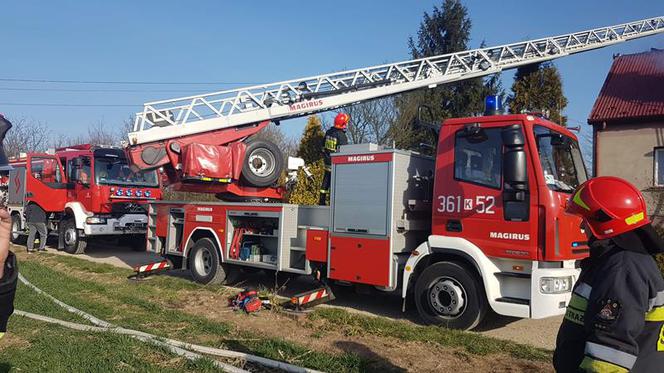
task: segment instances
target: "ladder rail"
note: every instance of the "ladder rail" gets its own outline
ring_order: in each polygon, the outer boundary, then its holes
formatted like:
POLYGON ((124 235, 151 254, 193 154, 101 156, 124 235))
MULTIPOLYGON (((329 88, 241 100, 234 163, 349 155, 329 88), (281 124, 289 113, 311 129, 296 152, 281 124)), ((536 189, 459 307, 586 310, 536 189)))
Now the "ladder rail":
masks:
POLYGON ((634 39, 664 32, 664 16, 647 19, 555 36, 434 56, 399 62, 336 72, 320 75, 178 98, 148 102, 141 113, 137 113, 133 132, 129 134, 129 145, 136 145, 206 132, 218 129, 269 120, 279 120, 307 115, 359 102, 413 90, 491 74, 529 64, 547 61, 573 54, 587 51, 634 39))

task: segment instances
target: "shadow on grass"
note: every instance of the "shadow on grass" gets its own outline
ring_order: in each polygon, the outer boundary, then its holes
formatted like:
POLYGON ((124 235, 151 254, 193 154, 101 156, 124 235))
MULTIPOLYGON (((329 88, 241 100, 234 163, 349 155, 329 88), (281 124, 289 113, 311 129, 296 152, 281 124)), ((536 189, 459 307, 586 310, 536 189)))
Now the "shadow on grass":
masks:
POLYGON ((393 364, 384 357, 376 353, 364 344, 348 341, 338 341, 334 343, 336 347, 347 353, 351 353, 356 354, 364 358, 368 362, 369 366, 365 366, 363 370, 365 371, 382 372, 406 372, 407 370, 393 364))

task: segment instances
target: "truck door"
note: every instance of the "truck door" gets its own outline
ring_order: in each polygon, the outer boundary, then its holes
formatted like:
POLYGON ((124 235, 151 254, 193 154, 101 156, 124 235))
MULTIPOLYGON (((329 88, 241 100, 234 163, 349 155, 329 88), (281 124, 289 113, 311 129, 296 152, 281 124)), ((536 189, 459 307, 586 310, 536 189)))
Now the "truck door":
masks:
MULTIPOLYGON (((505 144, 505 134, 515 128, 524 143, 525 136, 521 126, 507 125, 484 125, 480 126, 471 126, 449 133, 448 143, 453 150, 447 152, 443 161, 454 166, 444 171, 436 186, 436 205, 434 213, 434 233, 449 236, 456 236, 465 238, 480 248, 489 256, 511 257, 525 259, 530 259, 536 255, 537 231, 537 209, 531 200, 529 190, 533 190, 528 180, 515 191, 513 185, 507 183, 505 178, 514 178, 512 170, 503 169, 505 158, 513 158, 514 144, 505 144)), ((533 183, 532 169, 524 167, 523 172, 530 176, 529 180, 533 183)), ((523 149, 524 144, 520 144, 520 157, 528 157, 523 149)))
POLYGON ((67 163, 67 167, 69 178, 73 183, 73 187, 69 192, 69 199, 73 201, 79 201, 88 210, 92 210, 92 192, 91 188, 92 178, 92 174, 91 157, 87 156, 79 156, 69 160, 67 163))
POLYGON ((42 155, 29 155, 27 159, 26 186, 25 200, 35 202, 47 212, 62 211, 66 202, 67 194, 67 184, 64 178, 61 165, 58 159, 54 156, 42 155))

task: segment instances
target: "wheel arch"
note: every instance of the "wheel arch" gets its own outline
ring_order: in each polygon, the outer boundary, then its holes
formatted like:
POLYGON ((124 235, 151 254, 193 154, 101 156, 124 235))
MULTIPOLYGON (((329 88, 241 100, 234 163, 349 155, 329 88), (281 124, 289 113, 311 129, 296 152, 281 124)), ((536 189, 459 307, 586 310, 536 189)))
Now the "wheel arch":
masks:
MULTIPOLYGON (((191 231, 185 243, 184 248, 183 257, 188 259, 189 254, 189 253, 195 242, 203 238, 207 238, 211 239, 217 250, 220 259, 220 263, 225 262, 221 242, 216 232, 212 228, 206 227, 198 227, 191 231)), ((188 263, 187 259, 183 262, 188 263)))
POLYGON ((87 211, 83 205, 79 202, 67 202, 65 205, 65 215, 73 217, 75 222, 76 228, 83 230, 84 228, 86 218, 93 215, 93 214, 87 211))

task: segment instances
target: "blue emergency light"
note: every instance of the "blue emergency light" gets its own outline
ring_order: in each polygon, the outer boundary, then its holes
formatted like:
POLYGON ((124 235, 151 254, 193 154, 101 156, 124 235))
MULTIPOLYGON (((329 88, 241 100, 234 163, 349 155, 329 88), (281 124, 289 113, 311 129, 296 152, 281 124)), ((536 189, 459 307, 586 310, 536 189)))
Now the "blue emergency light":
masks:
POLYGON ((489 116, 490 115, 495 115, 502 114, 503 111, 502 98, 500 95, 490 95, 485 98, 485 115, 489 116))

